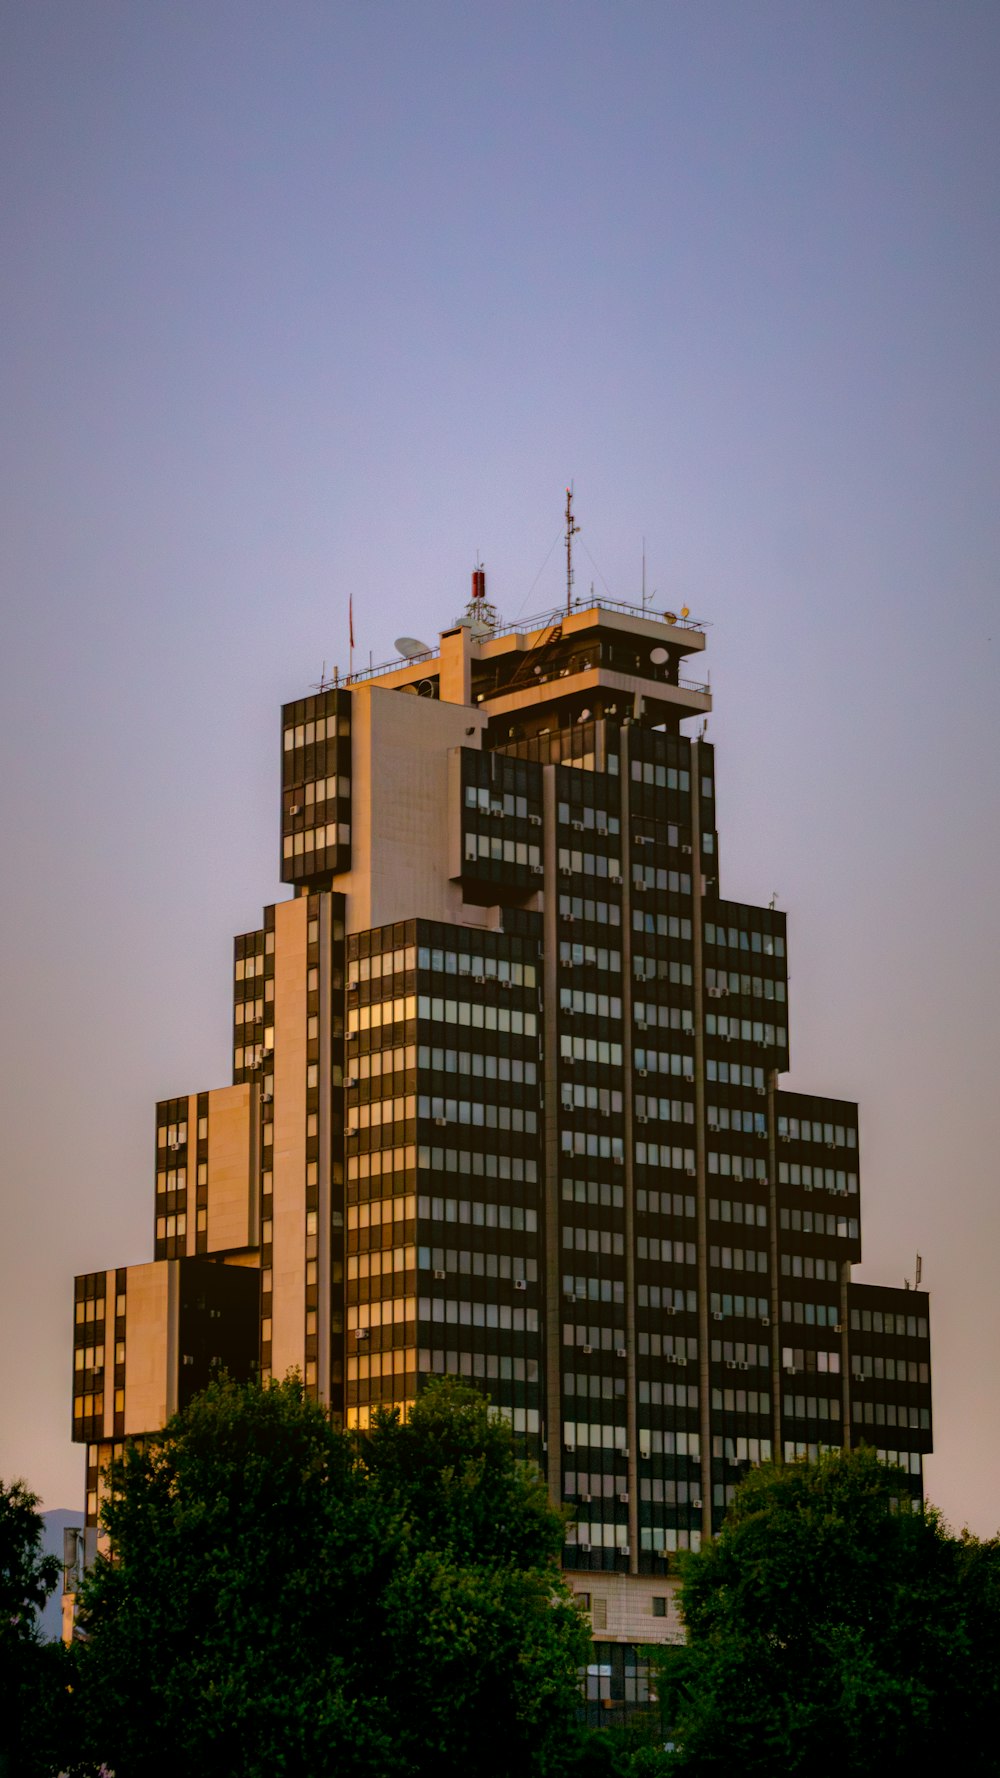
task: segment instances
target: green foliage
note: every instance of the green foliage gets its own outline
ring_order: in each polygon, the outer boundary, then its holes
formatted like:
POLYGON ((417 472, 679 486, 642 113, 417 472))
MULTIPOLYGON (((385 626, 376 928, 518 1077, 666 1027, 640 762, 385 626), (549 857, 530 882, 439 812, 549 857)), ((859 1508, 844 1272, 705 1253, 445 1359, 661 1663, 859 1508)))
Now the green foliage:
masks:
POLYGON ((659 1686, 663 1712, 680 1749, 671 1768, 695 1773, 794 1774, 808 1771, 885 1774, 931 1768, 960 1748, 964 1773, 996 1771, 995 1722, 1000 1690, 1000 1555, 997 1545, 950 1538, 936 1513, 912 1509, 905 1479, 864 1450, 825 1456, 818 1463, 756 1469, 739 1487, 720 1535, 699 1553, 682 1559, 682 1603, 689 1643, 661 1656, 659 1686))
POLYGON ((545 1773, 572 1719, 589 1633, 555 1566, 563 1531, 537 1474, 515 1460, 510 1432, 475 1391, 451 1381, 429 1387, 405 1425, 387 1413, 365 1437, 345 1436, 292 1380, 265 1388, 218 1381, 142 1449, 131 1447, 114 1471, 104 1519, 113 1559, 99 1562, 83 1592, 80 1674, 98 1749, 119 1778, 164 1770, 201 1778, 293 1773, 316 1778, 408 1778, 419 1773, 499 1775, 545 1773))
POLYGON ((658 1712, 642 1710, 635 1713, 624 1726, 610 1729, 580 1729, 567 1745, 562 1772, 565 1778, 665 1778, 674 1768, 664 1750, 658 1712))
POLYGON ((63 1646, 42 1640, 36 1617, 60 1579, 59 1558, 41 1553, 43 1527, 36 1496, 19 1480, 7 1486, 0 1483, 0 1774, 5 1778, 30 1778, 57 1770, 68 1742, 71 1668, 63 1646))

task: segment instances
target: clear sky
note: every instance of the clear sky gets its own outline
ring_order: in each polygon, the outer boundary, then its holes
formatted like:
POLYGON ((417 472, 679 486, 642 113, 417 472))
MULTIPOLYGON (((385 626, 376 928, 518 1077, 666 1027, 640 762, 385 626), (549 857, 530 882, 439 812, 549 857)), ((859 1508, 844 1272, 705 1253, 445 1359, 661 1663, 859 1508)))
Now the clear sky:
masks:
POLYGON ((991 1535, 1000 1525, 998 741, 1000 378, 1000 7, 968 0, 403 3, 7 0, 0 7, 0 593, 2 1165, 0 1475, 23 1472, 51 1507, 80 1504, 83 1462, 68 1440, 72 1274, 151 1256, 154 1099, 227 1082, 231 935, 254 926, 277 885, 278 707, 346 658, 346 601, 353 594, 359 660, 389 658, 397 633, 433 635, 461 609, 477 549, 506 616, 558 601, 563 487, 573 477, 581 526, 578 585, 636 596, 645 536, 650 588, 710 623, 724 892, 790 911, 792 1086, 861 1100, 865 1278, 902 1283, 920 1250, 932 1299, 937 1444, 928 1489, 952 1522, 991 1535))

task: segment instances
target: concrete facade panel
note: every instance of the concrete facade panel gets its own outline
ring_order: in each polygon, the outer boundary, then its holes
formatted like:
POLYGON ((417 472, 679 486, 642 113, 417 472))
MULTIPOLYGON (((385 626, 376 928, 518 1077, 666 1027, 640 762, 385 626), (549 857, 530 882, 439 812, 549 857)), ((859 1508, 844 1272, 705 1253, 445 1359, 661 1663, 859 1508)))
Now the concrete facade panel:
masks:
POLYGON ((250 1245, 251 1228, 250 1121, 250 1084, 244 1084, 213 1091, 209 1096, 208 1141, 208 1251, 215 1252, 245 1248, 250 1245))

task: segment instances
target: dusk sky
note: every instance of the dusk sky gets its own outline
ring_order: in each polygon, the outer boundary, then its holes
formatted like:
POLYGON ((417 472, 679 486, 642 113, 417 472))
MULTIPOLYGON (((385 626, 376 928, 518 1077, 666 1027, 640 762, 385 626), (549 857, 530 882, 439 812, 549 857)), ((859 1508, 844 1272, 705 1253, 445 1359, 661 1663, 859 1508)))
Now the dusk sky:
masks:
POLYGON ((154 1100, 228 1082, 232 940, 278 897, 278 709, 347 658, 347 599, 353 595, 358 664, 388 659, 401 632, 432 638, 462 610, 477 550, 506 618, 559 602, 563 489, 573 479, 580 525, 577 589, 639 597, 643 537, 656 608, 686 604, 709 628, 724 893, 789 911, 791 1086, 860 1100, 864 1279, 901 1285, 920 1251, 931 1298, 936 1446, 926 1487, 955 1528, 1000 1529, 1000 895, 1000 598, 1000 6, 966 0, 445 3, 4 1, 0 8, 0 468, 0 732, 2 736, 0 1476, 24 1475, 49 1507, 82 1506, 83 1457, 69 1442, 73 1274, 152 1257, 154 1100))

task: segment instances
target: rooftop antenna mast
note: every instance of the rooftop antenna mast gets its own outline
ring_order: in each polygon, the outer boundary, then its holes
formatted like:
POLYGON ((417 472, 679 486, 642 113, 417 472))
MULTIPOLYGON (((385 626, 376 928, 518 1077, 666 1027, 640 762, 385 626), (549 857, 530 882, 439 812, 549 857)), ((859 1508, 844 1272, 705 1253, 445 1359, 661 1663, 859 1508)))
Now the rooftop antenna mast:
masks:
POLYGON ((641 588, 641 606, 643 614, 645 614, 646 608, 646 541, 644 536, 642 542, 642 565, 641 588))
POLYGON ((567 583, 566 588, 566 610, 568 615, 571 611, 574 574, 572 563, 572 538, 581 528, 575 523, 572 509, 573 489, 571 484, 566 491, 566 506, 565 510, 566 530, 565 534, 567 583))

